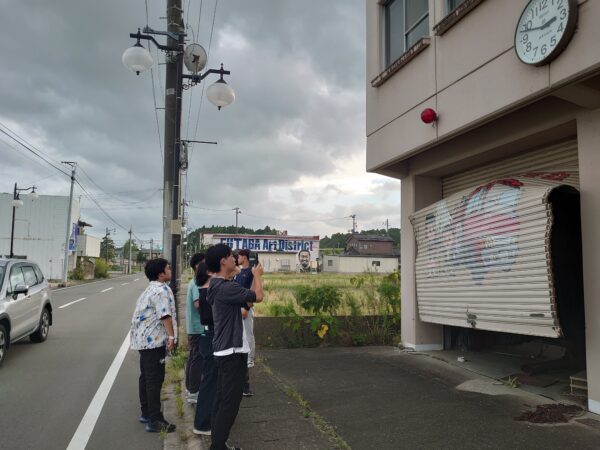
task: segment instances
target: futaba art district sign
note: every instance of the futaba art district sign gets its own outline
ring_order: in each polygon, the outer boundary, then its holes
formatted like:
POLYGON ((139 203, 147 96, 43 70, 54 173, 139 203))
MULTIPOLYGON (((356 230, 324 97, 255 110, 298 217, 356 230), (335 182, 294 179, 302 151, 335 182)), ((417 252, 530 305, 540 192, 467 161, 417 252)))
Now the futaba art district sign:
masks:
POLYGON ((205 242, 211 244, 224 243, 234 250, 245 249, 262 252, 284 252, 297 253, 301 251, 307 251, 311 253, 318 253, 319 247, 319 236, 266 236, 244 235, 213 234, 215 235, 205 235, 205 242))

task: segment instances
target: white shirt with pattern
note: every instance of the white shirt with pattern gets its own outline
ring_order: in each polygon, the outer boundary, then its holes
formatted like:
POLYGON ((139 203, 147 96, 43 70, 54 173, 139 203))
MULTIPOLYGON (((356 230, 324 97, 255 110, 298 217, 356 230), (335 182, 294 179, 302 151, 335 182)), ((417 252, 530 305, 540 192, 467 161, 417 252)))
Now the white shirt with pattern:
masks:
POLYGON ((148 286, 138 299, 132 319, 130 334, 131 342, 131 349, 136 350, 144 350, 167 346, 168 334, 161 319, 167 316, 171 316, 175 333, 175 337, 177 337, 177 326, 174 296, 169 286, 165 283, 157 281, 151 281, 148 286))

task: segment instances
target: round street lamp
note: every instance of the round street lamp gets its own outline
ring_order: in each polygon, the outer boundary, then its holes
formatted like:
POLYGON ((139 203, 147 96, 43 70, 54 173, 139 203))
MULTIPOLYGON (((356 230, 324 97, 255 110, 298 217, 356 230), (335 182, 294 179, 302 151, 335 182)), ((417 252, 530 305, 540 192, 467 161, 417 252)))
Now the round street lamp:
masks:
POLYGON ((138 37, 137 43, 133 46, 125 50, 122 56, 122 61, 125 67, 138 75, 142 72, 153 66, 153 60, 151 54, 146 48, 141 45, 139 38, 138 37))
POLYGON ((221 79, 209 86, 207 90, 207 97, 210 102, 217 106, 219 110, 223 107, 227 106, 234 102, 235 98, 235 94, 232 88, 225 82, 221 75, 221 79))

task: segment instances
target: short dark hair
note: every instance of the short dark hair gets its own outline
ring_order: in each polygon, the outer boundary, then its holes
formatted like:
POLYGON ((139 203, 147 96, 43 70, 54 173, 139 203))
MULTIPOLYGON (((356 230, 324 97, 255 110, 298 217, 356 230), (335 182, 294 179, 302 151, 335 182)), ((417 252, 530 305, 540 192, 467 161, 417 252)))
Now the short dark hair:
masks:
POLYGON ((199 287, 203 286, 209 278, 209 276, 207 272, 208 268, 205 262, 204 261, 199 263, 195 273, 195 284, 199 287))
POLYGON ((190 258, 189 265, 190 263, 190 267, 194 268, 200 263, 204 261, 205 257, 204 253, 196 253, 190 258))
POLYGON ((209 248, 206 253, 205 261, 209 270, 214 273, 220 272, 221 268, 220 261, 221 263, 221 259, 226 258, 232 254, 231 248, 225 244, 219 243, 209 248))
POLYGON ((158 258, 147 261, 145 265, 145 274, 149 281, 154 281, 158 280, 160 274, 165 272, 166 268, 169 264, 168 260, 161 258, 158 258))
POLYGON ((238 255, 240 256, 244 256, 248 258, 250 257, 250 251, 247 249, 242 249, 238 251, 238 255))

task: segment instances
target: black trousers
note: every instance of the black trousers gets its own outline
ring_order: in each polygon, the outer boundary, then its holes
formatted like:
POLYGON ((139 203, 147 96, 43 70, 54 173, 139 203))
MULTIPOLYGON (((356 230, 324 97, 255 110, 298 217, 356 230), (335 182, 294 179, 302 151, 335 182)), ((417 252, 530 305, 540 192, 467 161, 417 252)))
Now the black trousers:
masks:
POLYGON ((188 335, 189 353, 185 369, 185 377, 186 389, 191 393, 198 393, 203 371, 204 359, 200 350, 200 341, 201 335, 197 334, 188 335))
POLYGON ((165 365, 166 347, 154 348, 156 349, 139 350, 140 357, 139 395, 141 407, 141 415, 148 417, 151 421, 160 420, 164 420, 161 411, 161 390, 165 375, 165 365))
POLYGON ((200 349, 203 359, 203 366, 202 379, 199 388, 194 423, 194 428, 198 430, 206 430, 211 429, 211 416, 213 409, 216 392, 218 371, 213 353, 213 348, 212 344, 213 334, 208 334, 204 336, 200 336, 200 349))
POLYGON ((226 449, 226 442, 229 436, 230 431, 237 416, 242 398, 242 394, 246 371, 248 354, 244 353, 236 353, 226 356, 215 356, 215 360, 218 368, 217 381, 217 388, 212 417, 212 437, 211 450, 222 450, 226 449))

